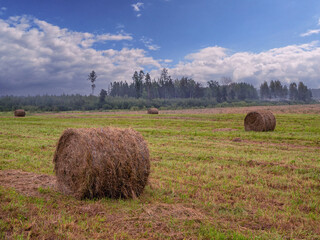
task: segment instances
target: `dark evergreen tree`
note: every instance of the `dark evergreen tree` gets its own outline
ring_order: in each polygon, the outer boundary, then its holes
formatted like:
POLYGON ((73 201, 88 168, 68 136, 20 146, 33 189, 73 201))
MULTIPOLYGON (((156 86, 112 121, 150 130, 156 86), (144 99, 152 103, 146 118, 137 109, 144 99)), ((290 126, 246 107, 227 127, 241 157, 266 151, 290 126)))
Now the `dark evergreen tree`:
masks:
POLYGON ((234 100, 236 95, 234 90, 235 89, 231 88, 229 94, 229 98, 232 100, 234 100))
POLYGON ((287 99, 288 93, 288 89, 286 85, 285 84, 282 90, 282 94, 281 98, 286 99, 287 99))
POLYGON ((143 85, 142 85, 143 83, 141 78, 142 76, 141 72, 144 73, 142 72, 144 71, 140 71, 139 75, 137 71, 135 71, 132 77, 134 86, 136 92, 135 96, 136 98, 140 98, 142 95, 142 91, 143 85))
POLYGON ((228 86, 224 85, 222 86, 221 87, 221 101, 223 102, 227 101, 227 87, 228 86))
POLYGON ((151 78, 149 73, 147 73, 145 77, 145 86, 148 98, 151 99, 151 78))
POLYGON ((194 96, 196 98, 203 98, 204 96, 204 88, 202 87, 200 83, 196 83, 195 85, 194 96))
POLYGON ((312 95, 310 89, 309 91, 306 85, 305 85, 301 82, 299 82, 298 87, 298 98, 300 101, 309 102, 311 99, 312 95))
POLYGON ((91 81, 92 95, 94 94, 94 89, 96 85, 95 86, 95 82, 97 78, 97 76, 94 70, 88 75, 88 80, 91 81))
POLYGON ((151 84, 151 97, 152 99, 156 98, 160 98, 160 87, 158 82, 154 79, 151 84))
POLYGON ((268 84, 265 80, 260 86, 260 93, 261 99, 265 99, 270 98, 270 92, 268 84))
POLYGON ((166 93, 167 97, 170 98, 174 98, 175 96, 175 89, 173 81, 171 78, 171 76, 169 76, 165 83, 166 93))
POLYGON ((307 102, 313 101, 312 100, 313 97, 311 89, 308 89, 307 100, 307 102))
POLYGON ((191 78, 186 77, 182 77, 179 81, 178 78, 175 82, 175 85, 177 89, 177 96, 181 98, 192 98, 196 97, 197 94, 202 94, 201 89, 200 91, 201 86, 200 84, 196 85, 198 84, 191 78))
POLYGON ((219 101, 219 104, 222 100, 221 97, 220 86, 218 82, 216 81, 211 80, 207 82, 211 93, 211 96, 215 98, 218 103, 219 101))
POLYGON ((99 101, 100 103, 104 103, 105 102, 105 98, 107 95, 107 91, 103 89, 101 89, 99 96, 99 101))
POLYGON ((246 88, 244 86, 240 85, 239 86, 238 95, 238 99, 243 101, 244 100, 246 99, 246 88))
POLYGON ((174 97, 175 93, 174 84, 171 78, 171 76, 169 76, 168 70, 165 68, 163 68, 161 72, 161 75, 158 81, 159 87, 159 92, 160 98, 169 98, 174 97))
POLYGON ((274 83, 275 88, 274 90, 274 94, 275 98, 281 98, 283 93, 283 88, 281 82, 279 80, 275 80, 274 83))
POLYGON ((140 92, 139 94, 141 98, 143 92, 143 88, 145 75, 143 71, 144 70, 140 70, 139 74, 139 78, 140 90, 139 88, 140 92))
POLYGON ((298 91, 297 86, 295 82, 294 82, 290 84, 289 87, 289 99, 293 101, 298 100, 298 91))
POLYGON ((222 103, 222 96, 220 88, 220 86, 218 86, 216 90, 216 100, 218 103, 222 103))
POLYGON ((276 93, 274 92, 276 92, 276 88, 275 83, 273 80, 271 80, 269 88, 270 90, 270 98, 272 98, 276 97, 276 93))

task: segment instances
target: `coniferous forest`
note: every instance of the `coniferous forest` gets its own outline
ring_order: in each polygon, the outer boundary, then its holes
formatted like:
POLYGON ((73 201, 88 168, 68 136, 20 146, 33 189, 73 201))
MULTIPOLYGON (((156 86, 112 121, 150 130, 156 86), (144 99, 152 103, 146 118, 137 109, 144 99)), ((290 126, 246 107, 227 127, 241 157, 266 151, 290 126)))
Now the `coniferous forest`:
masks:
MULTIPOLYGON (((25 96, 21 97, 15 96, 4 96, 0 98, 0 111, 11 111, 19 108, 23 108, 28 111, 60 111, 83 110, 105 110, 126 109, 137 110, 152 107, 173 109, 184 108, 218 107, 227 106, 270 105, 277 104, 286 104, 309 103, 313 102, 311 90, 302 82, 296 83, 290 83, 289 88, 278 80, 265 81, 261 84, 259 89, 248 83, 241 82, 239 83, 233 82, 231 78, 223 77, 219 81, 209 80, 206 84, 202 84, 189 77, 184 77, 173 80, 165 67, 161 72, 160 77, 152 79, 149 73, 145 74, 142 70, 133 72, 132 81, 112 82, 107 90, 102 88, 98 96, 91 95, 87 96, 79 95, 63 95, 57 96, 51 95, 25 96)), ((87 78, 91 81, 92 93, 95 87, 95 82, 98 77, 93 70, 87 78)))

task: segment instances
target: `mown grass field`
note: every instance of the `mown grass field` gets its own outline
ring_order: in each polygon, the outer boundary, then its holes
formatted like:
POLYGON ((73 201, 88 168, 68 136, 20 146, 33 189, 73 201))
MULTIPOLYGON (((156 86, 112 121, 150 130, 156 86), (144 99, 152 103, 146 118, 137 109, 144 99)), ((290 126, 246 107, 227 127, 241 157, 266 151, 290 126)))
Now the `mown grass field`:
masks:
POLYGON ((0 239, 320 239, 320 105, 313 105, 311 111, 309 106, 294 109, 302 109, 292 113, 285 107, 269 107, 275 114, 278 123, 274 132, 245 132, 243 125, 246 109, 230 109, 225 113, 206 113, 206 110, 186 112, 182 111, 167 112, 157 115, 148 115, 144 112, 130 113, 80 113, 29 115, 24 118, 14 118, 11 113, 0 113, 0 239), (56 192, 53 186, 54 176, 52 160, 56 144, 62 132, 67 128, 102 127, 108 126, 124 128, 130 127, 140 132, 148 143, 151 159, 150 183, 138 199, 128 200, 117 200, 105 199, 80 201, 56 192))

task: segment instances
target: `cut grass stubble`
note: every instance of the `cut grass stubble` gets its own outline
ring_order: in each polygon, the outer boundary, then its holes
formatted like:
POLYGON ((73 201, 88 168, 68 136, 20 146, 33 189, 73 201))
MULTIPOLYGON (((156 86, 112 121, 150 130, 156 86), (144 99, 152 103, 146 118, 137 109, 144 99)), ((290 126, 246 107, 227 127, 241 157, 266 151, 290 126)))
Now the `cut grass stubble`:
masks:
POLYGON ((110 125, 123 128, 131 127, 140 132, 148 143, 151 161, 150 183, 138 199, 130 200, 111 200, 107 199, 79 201, 62 195, 44 186, 37 190, 37 194, 30 196, 12 190, 8 191, 6 186, 0 188, 0 238, 58 238, 74 239, 83 237, 94 238, 139 239, 143 238, 156 239, 178 238, 207 239, 273 239, 292 238, 315 239, 320 238, 319 224, 320 220, 320 141, 320 116, 316 114, 276 114, 277 126, 274 132, 244 132, 243 121, 245 114, 171 114, 149 115, 144 113, 136 115, 115 114, 111 116, 100 114, 85 114, 75 118, 62 118, 61 115, 53 116, 41 115, 22 118, 2 117, 0 132, 0 170, 14 169, 41 174, 53 174, 53 165, 52 161, 55 144, 61 133, 66 127, 106 127, 110 125))

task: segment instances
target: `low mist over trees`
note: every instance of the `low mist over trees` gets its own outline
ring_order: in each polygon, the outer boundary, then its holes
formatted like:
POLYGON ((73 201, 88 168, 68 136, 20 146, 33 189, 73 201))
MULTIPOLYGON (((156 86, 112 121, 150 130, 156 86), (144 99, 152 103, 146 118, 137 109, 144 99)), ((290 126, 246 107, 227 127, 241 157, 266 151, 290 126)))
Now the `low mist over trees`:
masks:
POLYGON ((211 80, 207 82, 206 87, 191 78, 185 77, 173 80, 169 74, 167 69, 164 67, 159 78, 151 80, 151 77, 149 73, 145 74, 142 70, 139 73, 135 71, 132 78, 134 80, 130 83, 123 81, 110 83, 109 95, 115 97, 129 97, 149 99, 165 99, 188 98, 192 99, 197 98, 203 98, 214 99, 219 103, 227 101, 242 100, 246 99, 251 100, 258 99, 258 94, 256 89, 251 84, 245 83, 232 83, 231 79, 227 78, 223 78, 223 82, 226 82, 227 84, 220 85, 219 82, 211 80))
POLYGON ((312 94, 312 98, 315 99, 320 100, 320 88, 318 89, 311 89, 312 94))
POLYGON ((289 85, 289 90, 286 85, 283 86, 279 80, 272 80, 269 85, 266 81, 260 85, 260 97, 265 100, 268 99, 280 99, 278 100, 288 99, 288 98, 292 101, 297 101, 310 102, 312 99, 312 94, 311 90, 306 87, 302 82, 299 82, 298 85, 294 82, 289 85))
MULTIPOLYGON (((221 78, 220 82, 212 80, 208 81, 205 86, 188 77, 181 77, 183 78, 173 80, 166 69, 164 67, 159 78, 151 80, 151 77, 149 73, 145 74, 142 70, 138 73, 137 71, 132 75, 133 82, 129 83, 125 81, 113 82, 109 90, 109 95, 115 97, 129 97, 149 99, 163 99, 186 98, 194 99, 195 98, 203 98, 214 99, 219 103, 229 101, 233 101, 254 100, 259 99, 258 91, 250 84, 246 83, 234 83, 231 78, 227 77, 221 78)), ((260 100, 287 100, 309 102, 312 100, 312 95, 311 90, 306 87, 302 82, 290 84, 289 89, 278 80, 271 80, 269 85, 267 81, 263 82, 260 86, 260 100)))

